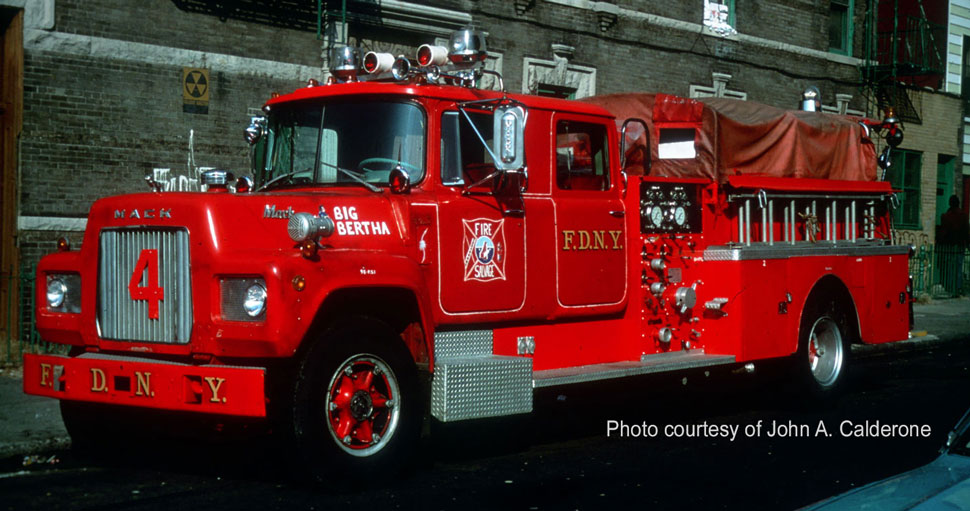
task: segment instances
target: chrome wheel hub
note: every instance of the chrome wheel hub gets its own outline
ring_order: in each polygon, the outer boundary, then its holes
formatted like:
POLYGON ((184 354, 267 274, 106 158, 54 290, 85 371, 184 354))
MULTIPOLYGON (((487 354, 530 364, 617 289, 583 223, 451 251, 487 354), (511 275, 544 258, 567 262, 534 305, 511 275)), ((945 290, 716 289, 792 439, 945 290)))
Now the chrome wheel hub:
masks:
POLYGON ((840 377, 844 362, 844 346, 841 332, 836 322, 827 316, 823 316, 816 320, 811 329, 808 341, 808 362, 813 376, 818 384, 823 387, 829 387, 835 384, 840 377))

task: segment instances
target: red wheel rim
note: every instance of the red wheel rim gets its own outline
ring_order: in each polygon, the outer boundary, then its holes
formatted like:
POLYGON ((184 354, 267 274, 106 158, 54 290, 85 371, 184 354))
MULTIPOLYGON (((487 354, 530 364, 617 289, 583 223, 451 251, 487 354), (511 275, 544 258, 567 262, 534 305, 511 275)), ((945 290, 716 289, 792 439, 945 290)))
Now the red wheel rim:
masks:
POLYGON ((340 365, 331 379, 325 403, 327 425, 332 437, 339 447, 351 455, 363 457, 373 455, 387 445, 397 428, 399 417, 399 386, 395 375, 386 362, 374 355, 360 354, 349 358, 340 365))

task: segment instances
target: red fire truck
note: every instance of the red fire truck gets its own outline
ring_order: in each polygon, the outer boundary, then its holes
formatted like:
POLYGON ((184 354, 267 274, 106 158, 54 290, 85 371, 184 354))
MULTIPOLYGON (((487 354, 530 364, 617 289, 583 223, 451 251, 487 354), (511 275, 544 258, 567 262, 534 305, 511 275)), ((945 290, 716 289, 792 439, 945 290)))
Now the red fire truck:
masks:
POLYGON ((245 133, 253 148, 252 179, 217 170, 204 173, 204 193, 148 192, 101 199, 92 206, 81 250, 67 247, 41 260, 37 276, 37 328, 45 340, 71 346, 67 356, 25 355, 24 391, 60 399, 65 423, 76 442, 88 441, 108 426, 99 412, 105 408, 188 412, 215 417, 275 418, 317 475, 397 465, 416 444, 426 413, 441 423, 530 413, 534 389, 787 357, 811 393, 830 394, 845 380, 850 343, 883 343, 907 338, 909 328, 908 247, 894 244, 890 222, 894 191, 878 179, 873 134, 885 131, 898 143, 896 125, 820 113, 786 111, 739 101, 686 99, 665 95, 617 95, 577 102, 476 89, 483 72, 484 39, 471 29, 454 35, 448 48, 422 46, 415 61, 369 52, 359 76, 355 49, 337 49, 330 81, 272 97, 245 133))

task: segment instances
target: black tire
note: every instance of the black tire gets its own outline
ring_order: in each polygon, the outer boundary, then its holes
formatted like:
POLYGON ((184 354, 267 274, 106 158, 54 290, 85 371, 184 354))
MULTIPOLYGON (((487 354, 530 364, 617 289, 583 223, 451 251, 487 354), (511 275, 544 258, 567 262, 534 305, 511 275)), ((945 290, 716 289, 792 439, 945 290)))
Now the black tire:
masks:
POLYGON ((398 472, 405 467, 418 443, 422 421, 422 407, 418 392, 417 370, 409 352, 389 327, 381 321, 367 318, 353 318, 332 327, 309 349, 300 364, 294 381, 290 428, 292 441, 309 475, 319 483, 336 479, 367 483, 398 472))
POLYGON ((66 429, 71 438, 71 449, 75 454, 86 457, 109 457, 125 451, 127 447, 134 445, 143 437, 149 436, 142 428, 144 422, 139 420, 136 411, 105 404, 65 400, 60 400, 61 415, 66 429))
POLYGON ((837 301, 815 298, 807 304, 803 313, 800 325, 798 350, 795 356, 796 371, 803 386, 810 396, 817 398, 829 398, 838 395, 844 386, 850 358, 851 333, 846 308, 837 301))

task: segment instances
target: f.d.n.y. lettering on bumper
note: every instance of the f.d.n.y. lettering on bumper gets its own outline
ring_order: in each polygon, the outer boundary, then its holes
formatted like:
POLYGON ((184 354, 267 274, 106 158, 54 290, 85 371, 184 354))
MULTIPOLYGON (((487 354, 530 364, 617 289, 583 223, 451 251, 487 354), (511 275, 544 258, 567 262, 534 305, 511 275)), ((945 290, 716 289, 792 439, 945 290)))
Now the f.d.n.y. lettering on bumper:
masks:
POLYGON ((264 386, 265 368, 210 365, 192 365, 89 353, 77 357, 25 354, 24 359, 24 391, 29 394, 72 400, 152 408, 237 416, 264 417, 266 413, 264 386))

